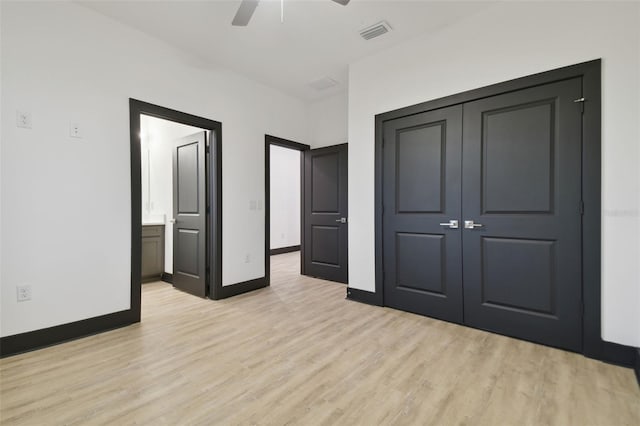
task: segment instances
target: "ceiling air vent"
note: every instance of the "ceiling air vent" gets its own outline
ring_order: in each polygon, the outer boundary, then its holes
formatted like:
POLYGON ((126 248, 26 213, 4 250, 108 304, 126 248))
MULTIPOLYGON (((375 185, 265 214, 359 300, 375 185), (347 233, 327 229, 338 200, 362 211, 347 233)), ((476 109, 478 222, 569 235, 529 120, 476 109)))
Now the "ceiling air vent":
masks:
POLYGON ((392 29, 389 24, 385 20, 375 24, 360 31, 360 36, 366 40, 369 40, 376 37, 380 36, 386 33, 391 31, 392 29))
POLYGON ((323 78, 313 81, 309 84, 309 86, 319 91, 327 89, 337 85, 338 83, 337 81, 331 78, 327 77, 323 77, 323 78))

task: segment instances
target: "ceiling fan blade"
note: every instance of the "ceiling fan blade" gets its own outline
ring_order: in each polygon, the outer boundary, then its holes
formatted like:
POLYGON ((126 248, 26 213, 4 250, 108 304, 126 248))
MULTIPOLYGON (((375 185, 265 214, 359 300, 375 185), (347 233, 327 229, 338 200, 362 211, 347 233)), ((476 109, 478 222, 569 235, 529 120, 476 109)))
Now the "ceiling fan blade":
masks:
POLYGON ((242 0, 240 5, 232 22, 232 26, 246 26, 249 22, 257 6, 258 6, 259 0, 242 0))
POLYGON ((345 6, 351 1, 349 0, 331 0, 333 1, 344 6, 345 6))

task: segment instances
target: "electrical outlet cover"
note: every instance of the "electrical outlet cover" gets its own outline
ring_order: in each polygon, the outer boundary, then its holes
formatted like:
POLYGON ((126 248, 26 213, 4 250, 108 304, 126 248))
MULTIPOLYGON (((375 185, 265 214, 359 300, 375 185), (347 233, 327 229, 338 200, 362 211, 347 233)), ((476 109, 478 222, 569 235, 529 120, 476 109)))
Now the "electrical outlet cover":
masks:
POLYGON ((70 137, 77 138, 82 138, 82 135, 80 125, 78 122, 70 122, 69 131, 69 133, 70 137))

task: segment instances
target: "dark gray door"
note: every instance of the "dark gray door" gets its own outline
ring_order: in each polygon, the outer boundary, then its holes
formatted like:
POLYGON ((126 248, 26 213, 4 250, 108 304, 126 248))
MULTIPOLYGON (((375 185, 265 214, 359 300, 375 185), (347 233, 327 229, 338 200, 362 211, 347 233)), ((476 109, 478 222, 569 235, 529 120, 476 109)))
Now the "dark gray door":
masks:
POLYGON ((173 218, 175 222, 173 226, 173 283, 176 288, 201 297, 206 297, 206 206, 205 149, 207 134, 203 131, 176 141, 173 150, 173 218))
POLYGON ((462 322, 462 282, 461 231, 458 224, 461 214, 461 154, 462 106, 456 106, 384 122, 384 131, 383 193, 384 301, 387 306, 451 321, 462 322))
POLYGON ((344 283, 348 283, 348 211, 347 174, 348 148, 346 144, 305 151, 304 204, 304 273, 311 276, 344 283))
POLYGON ((572 79, 471 102, 464 105, 463 178, 463 221, 473 220, 475 228, 463 230, 464 285, 464 321, 472 326, 572 350, 581 350, 581 104, 573 101, 581 97, 581 79, 572 79))

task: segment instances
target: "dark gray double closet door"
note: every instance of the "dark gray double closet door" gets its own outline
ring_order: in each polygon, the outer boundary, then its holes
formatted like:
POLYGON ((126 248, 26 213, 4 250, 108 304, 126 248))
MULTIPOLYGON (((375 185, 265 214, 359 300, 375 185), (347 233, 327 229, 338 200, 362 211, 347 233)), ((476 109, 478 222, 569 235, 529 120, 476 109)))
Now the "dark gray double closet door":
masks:
POLYGON ((581 303, 581 139, 582 118, 581 105, 573 101, 581 97, 581 78, 544 85, 388 121, 383 126, 383 235, 384 303, 388 306, 575 351, 581 350, 582 340, 581 303))

